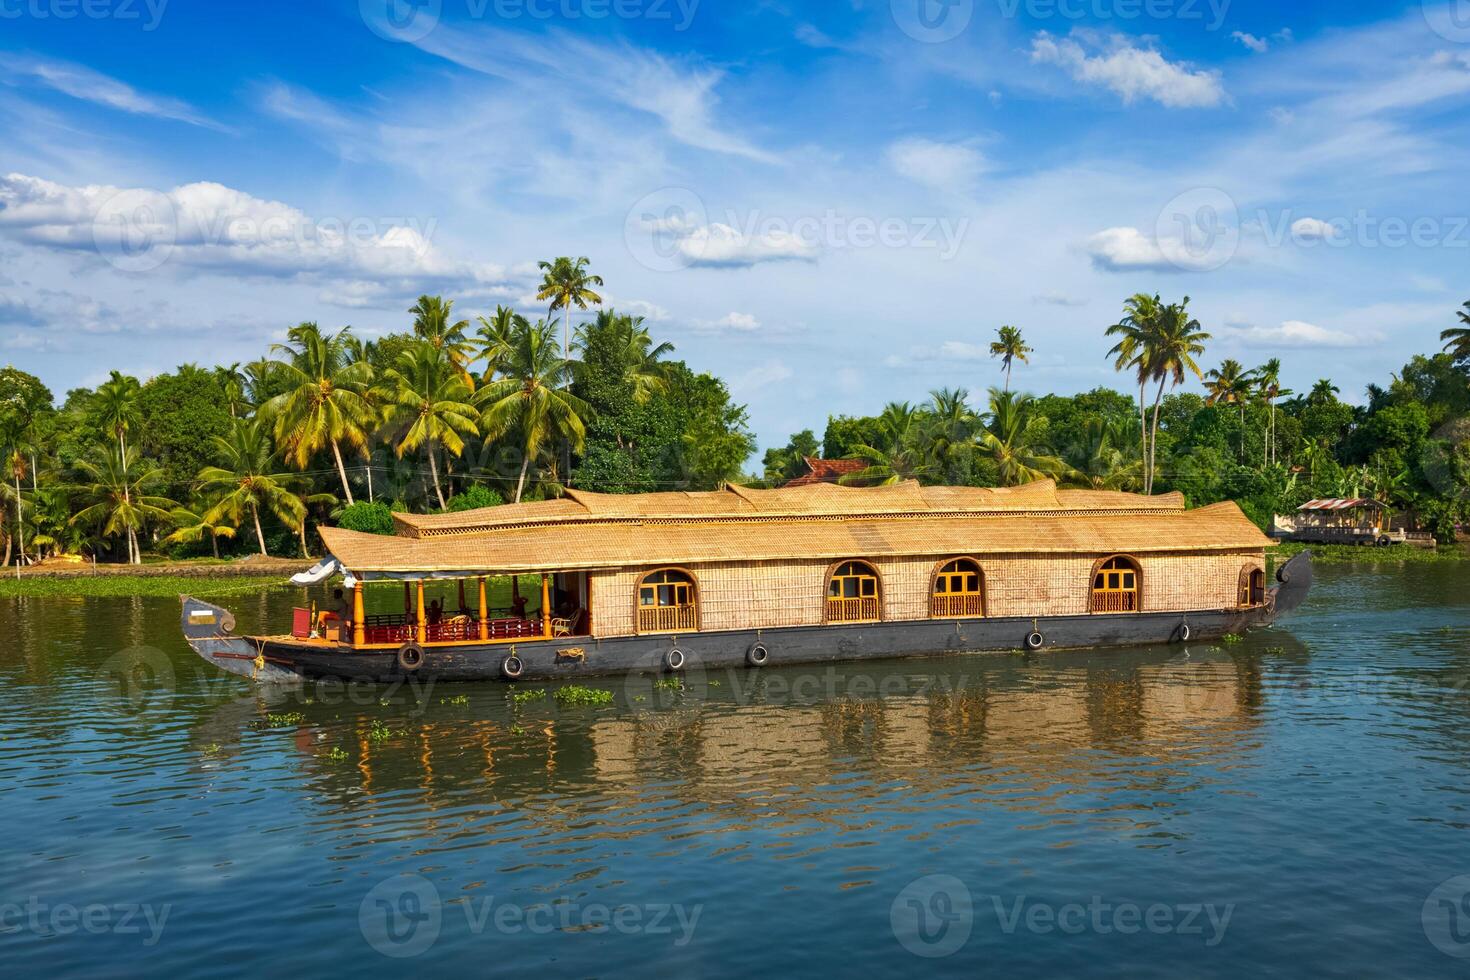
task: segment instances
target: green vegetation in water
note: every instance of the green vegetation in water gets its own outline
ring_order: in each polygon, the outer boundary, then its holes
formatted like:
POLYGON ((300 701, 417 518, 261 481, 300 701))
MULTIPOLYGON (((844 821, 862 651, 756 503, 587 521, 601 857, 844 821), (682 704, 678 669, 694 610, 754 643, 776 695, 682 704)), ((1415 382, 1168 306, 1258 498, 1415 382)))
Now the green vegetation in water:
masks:
POLYGON ((203 599, 215 599, 234 595, 257 594, 267 589, 284 588, 281 579, 268 576, 198 576, 105 574, 62 577, 28 577, 0 576, 0 598, 81 598, 142 597, 175 598, 183 593, 203 599))
POLYGON ((558 703, 564 706, 594 706, 610 704, 615 699, 611 691, 575 685, 557 689, 555 696, 558 703))
POLYGON ((369 740, 375 742, 382 742, 387 740, 396 736, 405 736, 408 734, 407 730, 402 730, 394 731, 382 722, 378 720, 374 720, 368 733, 369 740))
POLYGON ((464 706, 469 704, 469 699, 467 695, 459 695, 449 698, 442 698, 438 700, 441 705, 447 705, 464 706))
POLYGON ((268 727, 279 727, 295 725, 299 724, 305 721, 305 716, 299 712, 289 712, 278 714, 268 714, 266 719, 268 727))
POLYGON ((517 736, 521 736, 525 734, 525 730, 521 725, 517 724, 512 726, 509 730, 511 735, 517 736))
POLYGON ((210 743, 202 748, 202 753, 207 756, 211 756, 219 754, 222 750, 220 743, 210 743))
POLYGON ((678 678, 663 678, 655 681, 653 685, 654 689, 659 690, 682 690, 684 686, 682 681, 678 678))
POLYGON ((339 763, 345 761, 349 758, 349 754, 339 746, 333 746, 324 754, 324 758, 328 761, 335 763, 339 763))
POLYGON ((1241 644, 1243 637, 1237 634, 1227 634, 1221 637, 1220 642, 1227 645, 1241 644))
POLYGON ((512 694, 512 700, 514 704, 519 705, 535 701, 545 700, 546 694, 544 689, 532 689, 531 690, 517 691, 512 694))
POLYGON ((1279 565, 1305 550, 1311 550, 1313 562, 1323 564, 1346 563, 1416 563, 1470 560, 1470 548, 1461 545, 1443 546, 1432 549, 1403 544, 1385 547, 1332 544, 1308 544, 1293 542, 1286 542, 1267 548, 1267 555, 1279 565))

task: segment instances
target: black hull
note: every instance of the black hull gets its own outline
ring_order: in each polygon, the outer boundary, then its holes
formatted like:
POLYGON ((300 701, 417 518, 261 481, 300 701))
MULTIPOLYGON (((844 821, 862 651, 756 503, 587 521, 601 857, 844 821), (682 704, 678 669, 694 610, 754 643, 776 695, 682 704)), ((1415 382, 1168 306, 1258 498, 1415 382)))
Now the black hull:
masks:
POLYGON ((912 621, 610 638, 576 637, 519 643, 428 647, 421 666, 410 674, 399 665, 395 651, 362 651, 277 640, 233 637, 233 620, 227 611, 185 596, 183 618, 185 637, 200 656, 225 670, 265 682, 313 678, 393 682, 412 676, 423 681, 554 680, 616 674, 663 672, 669 670, 668 654, 676 649, 684 655, 684 670, 747 666, 749 653, 758 644, 767 650, 771 665, 810 664, 951 653, 1025 650, 1033 633, 1041 634, 1037 650, 1148 645, 1208 640, 1266 625, 1303 602, 1311 584, 1310 555, 1304 552, 1283 567, 1265 605, 1246 609, 1047 617, 912 621), (523 666, 518 678, 508 677, 504 661, 513 654, 523 666))

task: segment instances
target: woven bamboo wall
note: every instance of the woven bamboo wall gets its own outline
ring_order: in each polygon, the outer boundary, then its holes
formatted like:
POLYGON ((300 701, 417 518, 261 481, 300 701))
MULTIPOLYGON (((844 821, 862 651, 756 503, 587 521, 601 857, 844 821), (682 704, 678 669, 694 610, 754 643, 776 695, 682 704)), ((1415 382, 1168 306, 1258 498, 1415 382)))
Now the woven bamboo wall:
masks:
MULTIPOLYGON (((706 631, 822 624, 829 562, 822 560, 736 563, 711 563, 687 566, 698 584, 701 626, 706 631)), ((989 616, 1049 616, 1087 613, 1091 570, 1100 555, 1012 555, 991 559, 976 555, 985 573, 987 608, 989 616)), ((1244 566, 1265 567, 1260 551, 1141 555, 1143 611, 1175 611, 1234 607, 1241 571, 1244 566)), ((931 577, 938 562, 932 558, 883 560, 871 562, 881 575, 885 621, 928 619, 931 577)), ((635 584, 647 570, 594 573, 592 627, 595 636, 618 636, 634 634, 635 584)))

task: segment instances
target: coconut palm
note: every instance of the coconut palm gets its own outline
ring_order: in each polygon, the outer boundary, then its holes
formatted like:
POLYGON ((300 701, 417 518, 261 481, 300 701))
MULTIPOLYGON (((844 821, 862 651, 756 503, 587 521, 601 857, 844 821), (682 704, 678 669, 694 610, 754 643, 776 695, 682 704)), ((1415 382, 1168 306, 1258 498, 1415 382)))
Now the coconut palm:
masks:
POLYGON ((541 321, 533 325, 522 319, 514 327, 501 369, 502 376, 474 393, 474 403, 480 408, 480 425, 488 439, 498 439, 514 432, 523 456, 513 501, 520 503, 530 465, 550 443, 565 442, 580 452, 586 437, 584 418, 590 411, 587 405, 571 393, 568 386, 574 368, 557 349, 554 324, 541 321))
MULTIPOLYGON (((128 451, 127 433, 139 424, 139 397, 141 386, 137 379, 112 370, 107 381, 96 389, 91 404, 91 412, 101 425, 114 435, 118 442, 120 461, 123 467, 122 486, 125 497, 130 493, 130 482, 127 478, 127 466, 132 457, 128 451)), ((129 563, 138 563, 141 559, 132 525, 126 525, 129 563)))
POLYGON ((1108 490, 1127 490, 1141 485, 1143 467, 1140 434, 1129 420, 1120 419, 1089 418, 1075 441, 1064 450, 1063 459, 1074 472, 1070 479, 1080 485, 1091 489, 1108 490))
POLYGON ((977 441, 980 448, 993 459, 1001 484, 1011 486, 1048 478, 1062 478, 1072 475, 1070 468, 1060 459, 1046 453, 1035 444, 1036 419, 1030 411, 1032 400, 1031 395, 991 388, 989 392, 989 410, 985 417, 985 426, 978 434, 977 441))
POLYGON ((1470 362, 1470 302, 1465 302, 1463 310, 1456 312, 1462 326, 1441 331, 1440 339, 1444 342, 1443 350, 1451 354, 1453 359, 1457 362, 1470 362))
POLYGON ((18 553, 21 563, 26 563, 25 537, 21 483, 27 471, 27 458, 25 452, 15 444, 5 458, 7 474, 13 481, 13 499, 16 530, 15 537, 18 543, 18 553))
POLYGON ((515 343, 516 331, 529 325, 525 317, 505 305, 497 305, 495 313, 489 317, 483 316, 477 317, 481 327, 475 332, 479 342, 479 356, 486 362, 481 381, 487 383, 500 375, 515 343))
POLYGON ((163 539, 168 543, 193 543, 208 538, 215 560, 220 558, 218 542, 220 538, 234 538, 238 529, 233 523, 213 521, 206 519, 203 512, 184 507, 176 507, 170 513, 170 518, 176 526, 175 530, 163 539))
POLYGON ((1308 405, 1317 405, 1335 401, 1336 395, 1340 393, 1340 388, 1327 379, 1320 379, 1313 386, 1306 399, 1308 405))
POLYGON ((1157 438, 1161 403, 1166 383, 1172 388, 1183 382, 1188 371, 1203 381, 1203 375, 1195 359, 1205 351, 1203 341, 1210 339, 1210 334, 1202 330, 1199 322, 1188 315, 1187 306, 1190 299, 1187 295, 1180 304, 1167 304, 1160 312, 1157 331, 1151 332, 1143 357, 1150 367, 1150 377, 1158 381, 1148 441, 1145 493, 1152 493, 1156 468, 1157 438))
POLYGON ((282 470, 264 422, 237 420, 225 436, 215 436, 210 439, 221 465, 202 468, 197 477, 199 493, 216 501, 200 515, 201 521, 212 525, 229 524, 237 527, 248 516, 252 520, 260 555, 267 556, 260 516, 262 508, 272 513, 293 531, 302 529, 307 507, 296 491, 302 484, 301 476, 282 470))
POLYGON ((1266 401, 1268 409, 1268 417, 1266 438, 1263 450, 1263 465, 1275 464, 1276 460, 1275 429, 1277 399, 1292 394, 1290 390, 1283 388, 1280 380, 1281 362, 1279 358, 1272 358, 1255 371, 1260 393, 1266 401))
POLYGON ((439 296, 422 295, 408 312, 414 315, 413 330, 415 336, 427 342, 437 350, 442 351, 467 385, 473 388, 473 381, 467 369, 475 354, 475 345, 466 335, 469 325, 468 320, 453 320, 453 300, 446 300, 439 296))
POLYGON ((1233 359, 1225 359, 1218 368, 1210 370, 1206 376, 1207 404, 1233 404, 1238 407, 1241 433, 1239 451, 1243 462, 1245 435, 1245 406, 1256 391, 1256 376, 1251 372, 1246 371, 1240 363, 1233 359))
POLYGON ((587 310, 589 304, 600 305, 603 298, 591 288, 604 286, 602 278, 587 272, 588 258, 559 257, 550 262, 542 261, 537 264, 544 274, 537 295, 538 300, 550 300, 549 316, 560 310, 564 310, 563 341, 563 357, 570 361, 572 307, 587 310))
POLYGON ((591 350, 604 351, 622 371, 624 381, 630 385, 634 402, 645 405, 656 395, 667 391, 672 367, 662 359, 676 350, 671 342, 655 343, 641 316, 623 315, 608 310, 599 312, 595 320, 578 328, 575 346, 586 356, 591 350))
POLYGON ((457 457, 464 451, 464 436, 477 434, 476 410, 471 401, 472 389, 443 351, 425 340, 402 352, 394 366, 385 372, 382 394, 388 428, 397 430, 393 440, 395 452, 400 459, 407 452, 423 449, 428 457, 434 490, 441 510, 447 506, 439 474, 436 452, 441 448, 457 457))
POLYGON ((350 327, 333 334, 324 334, 315 323, 304 322, 288 331, 288 343, 272 345, 272 352, 282 356, 278 370, 288 389, 262 407, 262 415, 273 422, 275 439, 286 461, 298 469, 305 470, 314 454, 329 446, 348 505, 354 502, 341 451, 342 444, 363 455, 367 453, 369 436, 379 416, 368 397, 374 369, 364 360, 352 360, 350 327))
POLYGON ((1119 337, 1118 341, 1107 355, 1114 358, 1114 366, 1116 371, 1133 370, 1138 384, 1138 400, 1140 440, 1145 459, 1147 455, 1148 433, 1145 393, 1151 370, 1146 358, 1151 337, 1157 332, 1159 316, 1163 306, 1159 296, 1137 293, 1124 302, 1124 314, 1119 322, 1107 328, 1105 335, 1119 337))
POLYGON ((1015 326, 1006 325, 1000 327, 997 332, 998 339, 990 345, 989 352, 992 357, 1000 357, 1005 375, 1004 391, 1008 391, 1013 361, 1018 360, 1024 363, 1029 363, 1028 354, 1035 351, 1025 344, 1021 330, 1015 326))
POLYGON ((969 392, 962 388, 953 389, 945 388, 932 391, 926 428, 926 438, 930 455, 943 470, 946 482, 958 483, 964 482, 969 473, 969 465, 974 446, 973 437, 980 421, 968 403, 969 392))
POLYGON ((138 531, 149 521, 168 522, 170 509, 177 506, 174 501, 151 492, 163 482, 162 470, 150 463, 137 461, 136 450, 107 447, 96 460, 79 460, 77 466, 87 482, 82 493, 93 502, 71 516, 71 523, 79 525, 101 525, 101 532, 105 538, 123 534, 129 544, 129 564, 141 564, 141 555, 137 545, 138 531))

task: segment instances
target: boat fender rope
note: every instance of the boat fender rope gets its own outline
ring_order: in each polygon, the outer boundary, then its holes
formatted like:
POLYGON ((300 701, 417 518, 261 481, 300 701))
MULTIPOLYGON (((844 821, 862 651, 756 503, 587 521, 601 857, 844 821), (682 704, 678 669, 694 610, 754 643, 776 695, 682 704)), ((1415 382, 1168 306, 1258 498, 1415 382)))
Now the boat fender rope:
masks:
POLYGON ((1025 644, 1028 649, 1033 651, 1041 649, 1045 642, 1043 634, 1038 630, 1034 630, 1026 637, 1025 644))
POLYGON ((407 672, 417 671, 423 664, 425 657, 425 650, 415 642, 409 642, 400 647, 396 654, 396 660, 401 669, 407 672))
POLYGON ((502 674, 508 679, 513 680, 517 679, 523 674, 524 668, 523 661, 516 654, 513 646, 510 652, 503 660, 501 666, 502 674))
POLYGON ((1190 626, 1186 619, 1181 625, 1178 631, 1178 639, 1182 642, 1189 642, 1192 634, 1190 626))
POLYGON ((746 657, 747 663, 753 667, 760 667, 765 665, 769 660, 769 652, 766 646, 762 642, 757 642, 751 646, 747 652, 746 657))
POLYGON ((680 670, 684 667, 686 660, 684 653, 677 647, 672 647, 664 657, 664 665, 667 670, 671 672, 676 672, 680 670))

